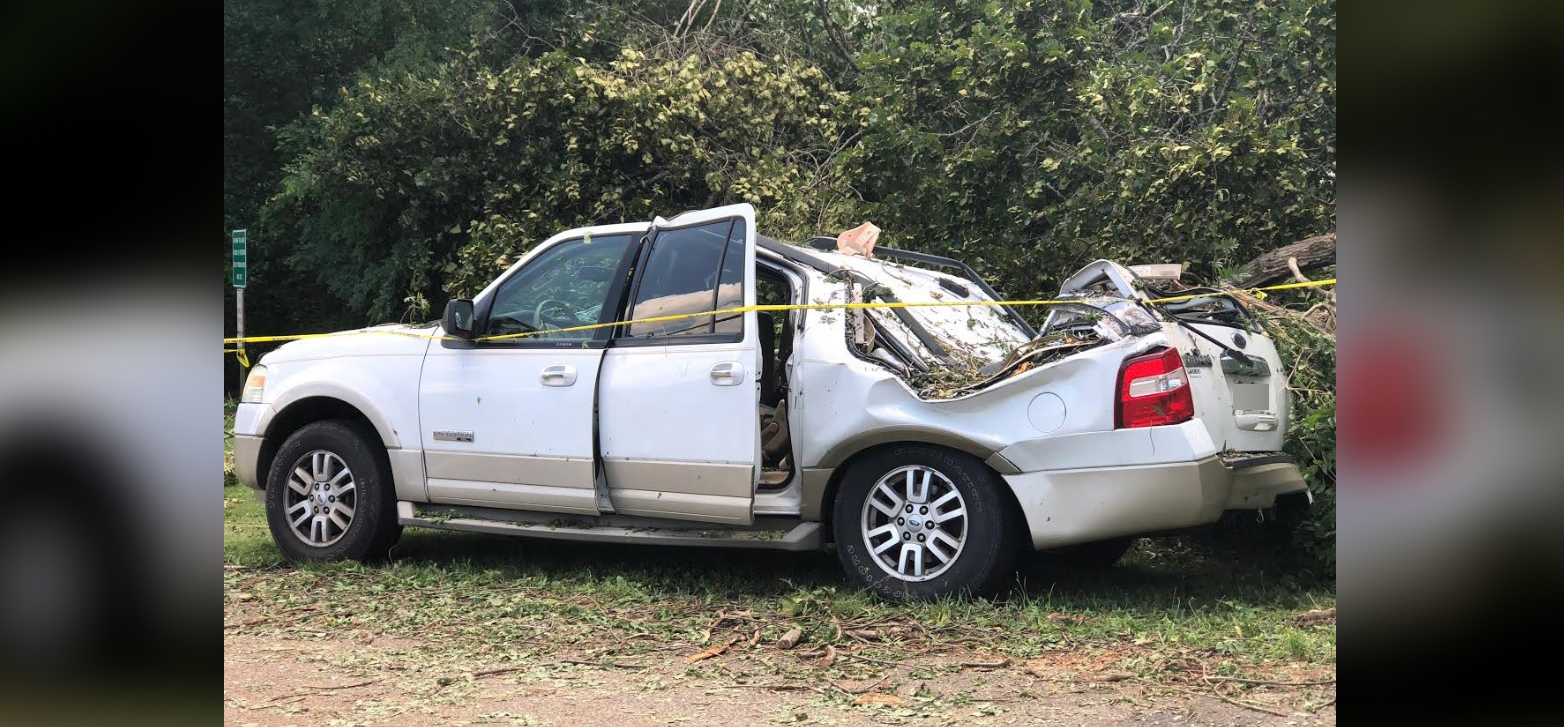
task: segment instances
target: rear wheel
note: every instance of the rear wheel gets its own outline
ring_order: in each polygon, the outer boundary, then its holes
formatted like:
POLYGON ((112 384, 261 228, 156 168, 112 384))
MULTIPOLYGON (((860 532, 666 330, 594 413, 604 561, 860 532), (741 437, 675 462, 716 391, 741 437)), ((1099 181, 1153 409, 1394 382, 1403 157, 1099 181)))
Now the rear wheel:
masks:
POLYGON ((395 496, 386 457, 377 440, 373 441, 350 422, 332 420, 310 423, 287 438, 277 452, 268 475, 265 502, 269 528, 278 547, 289 559, 297 561, 354 559, 369 561, 383 558, 402 532, 395 518, 395 496))
POLYGON ((892 600, 925 600, 960 594, 986 595, 996 591, 1012 573, 1017 533, 1013 518, 1006 516, 1003 485, 991 470, 967 454, 930 446, 906 444, 881 449, 853 463, 845 474, 834 508, 833 523, 839 557, 849 575, 879 595, 892 600))

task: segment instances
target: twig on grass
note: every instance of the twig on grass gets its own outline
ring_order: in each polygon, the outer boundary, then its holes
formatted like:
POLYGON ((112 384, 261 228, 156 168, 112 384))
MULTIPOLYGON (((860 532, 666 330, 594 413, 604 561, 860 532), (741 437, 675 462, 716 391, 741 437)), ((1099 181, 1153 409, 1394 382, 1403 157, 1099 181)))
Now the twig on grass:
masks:
POLYGON ((1221 676, 1204 676, 1203 679, 1210 681, 1217 681, 1234 682, 1248 684, 1284 686, 1315 686, 1333 684, 1337 682, 1336 678, 1313 681, 1274 681, 1221 676))
POLYGON ((280 708, 288 704, 295 703, 306 698, 309 695, 293 695, 273 698, 266 703, 259 705, 251 706, 247 706, 246 709, 253 710, 258 710, 275 707, 280 708))
POLYGON ((1010 658, 1002 658, 998 661, 994 662, 961 662, 960 666, 964 668, 981 669, 990 670, 1003 668, 1011 664, 1010 658))
POLYGON ((645 669, 647 667, 640 665, 624 664, 611 661, 594 661, 575 659, 562 659, 552 662, 530 665, 496 668, 472 672, 469 676, 473 679, 528 670, 537 667, 543 667, 561 665, 574 665, 593 666, 601 668, 615 668, 635 670, 645 669))
POLYGON ((865 685, 860 685, 848 688, 838 685, 833 682, 829 683, 845 694, 854 695, 860 695, 871 691, 883 683, 894 674, 894 671, 889 671, 878 679, 865 685))
POLYGON ((863 661, 885 665, 895 667, 902 667, 906 665, 903 661, 892 661, 873 658, 850 652, 845 653, 839 653, 840 656, 863 661))
POLYGON ((313 685, 301 687, 303 689, 311 691, 332 691, 356 688, 378 684, 380 680, 370 680, 354 684, 331 686, 313 686, 313 685))
POLYGON ((626 664, 610 661, 594 661, 571 659, 562 659, 545 665, 551 666, 554 665, 574 665, 593 666, 601 668, 615 668, 635 670, 641 670, 647 668, 645 665, 626 664))
POLYGON ((497 668, 470 673, 470 678, 474 679, 501 674, 522 671, 532 668, 531 666, 520 666, 516 667, 497 668))
POLYGON ((1158 683, 1138 677, 1137 680, 1151 686, 1166 688, 1196 696, 1212 697, 1231 704, 1249 709, 1266 713, 1285 718, 1291 717, 1291 714, 1279 711, 1226 696, 1213 691, 1202 691, 1184 688, 1175 685, 1158 683))
POLYGON ((807 685, 797 684, 772 683, 770 684, 747 684, 715 685, 711 686, 712 689, 746 689, 750 688, 759 689, 767 689, 783 691, 803 691, 815 689, 807 685))

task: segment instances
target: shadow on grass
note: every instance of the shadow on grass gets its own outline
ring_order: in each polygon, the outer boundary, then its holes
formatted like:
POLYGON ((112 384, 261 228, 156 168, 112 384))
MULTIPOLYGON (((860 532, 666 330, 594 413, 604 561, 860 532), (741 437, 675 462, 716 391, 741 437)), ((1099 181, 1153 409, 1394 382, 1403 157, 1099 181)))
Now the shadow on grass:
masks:
MULTIPOLYGON (((834 552, 803 552, 565 542, 487 535, 407 530, 392 556, 398 566, 432 570, 454 577, 477 572, 506 579, 554 582, 618 581, 641 591, 722 601, 779 598, 822 588, 846 592, 857 590, 846 579, 834 552)), ((996 606, 1019 603, 1028 607, 1064 611, 1079 610, 1157 612, 1242 608, 1294 610, 1316 607, 1322 594, 1333 599, 1331 584, 1294 571, 1283 559, 1224 551, 1184 539, 1142 540, 1117 567, 1095 572, 1068 572, 1050 569, 1044 558, 1032 557, 1022 563, 1014 586, 994 600, 996 606)))
POLYGON ((834 554, 819 552, 786 552, 762 550, 569 542, 495 535, 407 530, 392 554, 394 563, 453 571, 494 571, 503 577, 565 581, 623 578, 645 588, 725 598, 779 596, 801 588, 846 584, 834 554))

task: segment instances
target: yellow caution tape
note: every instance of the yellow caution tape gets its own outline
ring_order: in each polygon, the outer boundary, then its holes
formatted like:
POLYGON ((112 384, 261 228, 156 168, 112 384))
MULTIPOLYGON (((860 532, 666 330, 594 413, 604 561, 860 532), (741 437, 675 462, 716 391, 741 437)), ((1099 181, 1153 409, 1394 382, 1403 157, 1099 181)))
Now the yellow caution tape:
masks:
MULTIPOLYGON (((466 339, 420 333, 403 329, 371 329, 329 333, 225 338, 224 343, 260 343, 374 334, 396 335, 439 340, 463 340, 477 342, 515 339, 539 335, 586 331, 645 323, 654 323, 695 318, 756 312, 799 310, 825 310, 842 309, 851 310, 932 307, 1051 305, 1079 303, 1079 300, 1001 300, 997 301, 947 301, 752 305, 716 310, 645 318, 466 339)), ((1337 284, 1335 278, 1322 280, 1152 299, 1143 301, 1150 304, 1177 302, 1209 297, 1247 293, 1263 299, 1266 291, 1294 289, 1337 284)))

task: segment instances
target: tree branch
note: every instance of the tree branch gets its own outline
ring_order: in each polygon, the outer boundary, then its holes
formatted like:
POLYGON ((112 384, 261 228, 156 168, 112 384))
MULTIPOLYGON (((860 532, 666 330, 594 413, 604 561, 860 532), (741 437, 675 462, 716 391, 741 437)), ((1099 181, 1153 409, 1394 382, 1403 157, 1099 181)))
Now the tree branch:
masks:
POLYGON ((1292 274, 1287 261, 1294 257, 1300 270, 1310 270, 1335 264, 1336 233, 1332 232, 1296 242, 1258 256, 1245 265, 1236 284, 1240 289, 1264 286, 1287 278, 1292 274))
POLYGON ((829 15, 825 0, 816 0, 818 10, 828 36, 832 42, 834 48, 850 68, 857 69, 856 63, 850 50, 837 31, 836 27, 829 15))

